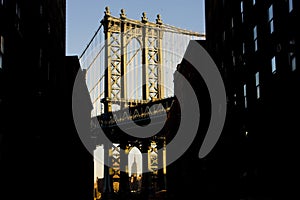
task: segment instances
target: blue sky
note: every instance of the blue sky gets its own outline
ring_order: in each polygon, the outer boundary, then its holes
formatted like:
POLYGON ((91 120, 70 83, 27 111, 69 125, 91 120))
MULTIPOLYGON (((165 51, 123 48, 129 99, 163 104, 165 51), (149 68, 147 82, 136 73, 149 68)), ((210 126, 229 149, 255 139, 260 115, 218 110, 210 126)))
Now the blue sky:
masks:
POLYGON ((161 17, 164 23, 186 29, 203 33, 205 30, 204 7, 204 0, 129 0, 67 0, 67 24, 66 43, 67 47, 66 52, 67 55, 80 55, 92 37, 99 26, 100 22, 104 15, 105 6, 109 6, 111 11, 112 15, 118 17, 121 9, 125 8, 127 17, 132 19, 141 20, 142 12, 146 12, 149 20, 155 22, 156 15, 161 13, 161 17))

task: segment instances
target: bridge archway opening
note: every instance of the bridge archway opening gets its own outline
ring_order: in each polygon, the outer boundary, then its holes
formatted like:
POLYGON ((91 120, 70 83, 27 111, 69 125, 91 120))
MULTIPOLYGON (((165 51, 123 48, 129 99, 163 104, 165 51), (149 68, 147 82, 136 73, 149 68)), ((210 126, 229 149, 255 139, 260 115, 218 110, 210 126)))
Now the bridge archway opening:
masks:
POLYGON ((142 46, 140 41, 135 37, 133 37, 130 41, 127 46, 126 58, 127 62, 127 69, 126 73, 127 87, 127 99, 136 100, 142 100, 142 50, 142 46))
POLYGON ((142 177, 142 169, 143 165, 142 158, 142 154, 140 150, 136 147, 133 147, 130 151, 128 155, 128 171, 129 179, 130 191, 133 192, 137 192, 141 191, 142 177))

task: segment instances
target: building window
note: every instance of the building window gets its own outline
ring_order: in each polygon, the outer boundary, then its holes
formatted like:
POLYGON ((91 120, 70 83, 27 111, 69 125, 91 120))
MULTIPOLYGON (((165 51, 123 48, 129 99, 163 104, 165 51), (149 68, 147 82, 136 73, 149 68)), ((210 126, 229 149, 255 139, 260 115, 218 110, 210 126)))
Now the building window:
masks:
POLYGON ((226 31, 224 31, 222 37, 223 37, 223 41, 227 40, 226 39, 226 31))
POLYGON ((294 52, 290 52, 289 55, 289 63, 293 72, 294 71, 296 70, 296 57, 294 52))
POLYGON ((255 79, 256 89, 257 99, 261 98, 260 97, 260 74, 258 71, 255 75, 255 79))
POLYGON ((1 34, 0 37, 0 53, 4 54, 4 38, 1 34))
POLYGON ((231 21, 231 27, 233 30, 234 26, 234 18, 232 16, 231 21))
POLYGON ((273 56, 271 61, 272 69, 272 73, 275 74, 277 69, 276 64, 276 58, 277 57, 273 56))
POLYGON ((44 6, 40 5, 40 16, 44 15, 43 14, 43 7, 44 6))
POLYGON ((255 26, 253 30, 253 35, 254 47, 255 53, 258 49, 258 45, 257 36, 257 26, 255 26))
POLYGON ((221 61, 221 69, 224 69, 224 63, 225 62, 221 61))
POLYGON ((234 51, 232 51, 232 62, 234 67, 236 64, 236 58, 234 54, 234 51))
POLYGON ((296 60, 295 45, 295 40, 293 39, 289 41, 289 55, 288 53, 289 59, 289 64, 291 68, 292 71, 295 71, 296 69, 296 60))
POLYGON ((19 21, 21 17, 21 11, 19 3, 17 2, 15 7, 16 9, 15 13, 16 11, 16 15, 18 19, 17 21, 16 19, 15 26, 18 31, 20 31, 20 21, 19 21))
POLYGON ((0 55, 0 69, 4 68, 3 67, 3 57, 1 53, 0 55))
POLYGON ((243 42, 242 45, 242 52, 244 56, 245 53, 245 42, 243 42))
POLYGON ((40 47, 39 56, 39 67, 42 67, 43 51, 40 47))
POLYGON ((271 35, 274 31, 274 27, 273 14, 273 5, 271 5, 268 10, 268 21, 271 35))
POLYGON ((20 7, 18 3, 16 3, 16 14, 20 20, 21 13, 20 8, 20 7))
POLYGON ((289 0, 289 12, 291 12, 292 11, 294 6, 293 5, 293 0, 289 0))
POLYGON ((244 3, 245 2, 241 1, 241 18, 242 24, 244 21, 244 3))
POLYGON ((246 109, 248 105, 247 104, 247 88, 246 84, 244 84, 243 89, 244 101, 244 105, 246 109))
POLYGON ((3 67, 3 62, 4 48, 4 38, 1 34, 0 36, 0 69, 4 68, 3 67))
POLYGON ((51 26, 49 22, 47 25, 47 30, 48 34, 51 34, 51 26))
POLYGON ((234 97, 234 105, 237 105, 237 96, 235 92, 234 97))

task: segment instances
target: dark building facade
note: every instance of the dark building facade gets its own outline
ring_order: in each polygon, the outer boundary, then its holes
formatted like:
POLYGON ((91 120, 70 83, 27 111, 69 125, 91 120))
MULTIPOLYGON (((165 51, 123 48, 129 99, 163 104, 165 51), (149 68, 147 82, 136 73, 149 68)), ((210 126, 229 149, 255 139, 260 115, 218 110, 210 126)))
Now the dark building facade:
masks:
MULTIPOLYGON (((297 196, 297 186, 296 182, 298 171, 297 159, 299 155, 299 146, 297 140, 299 129, 299 97, 298 92, 300 88, 299 60, 299 33, 296 27, 299 20, 299 1, 293 0, 274 1, 270 0, 249 0, 229 1, 209 0, 205 2, 206 22, 206 42, 198 41, 212 57, 222 76, 226 90, 227 102, 227 111, 225 124, 221 136, 212 151, 203 159, 198 159, 198 153, 208 126, 210 117, 208 93, 202 78, 184 58, 175 73, 174 84, 182 84, 176 81, 176 73, 182 73, 193 87, 197 94, 201 111, 201 119, 197 136, 190 148, 180 159, 168 166, 168 195, 169 199, 185 198, 197 196, 201 199, 235 199, 242 200, 257 199, 261 200, 270 199, 291 199, 297 196)), ((179 113, 174 104, 172 114, 174 122, 179 122, 180 115, 176 118, 175 113, 179 113)), ((190 51, 188 47, 186 54, 190 51)))
MULTIPOLYGON (((183 75, 192 87, 198 99, 198 105, 193 105, 199 108, 200 112, 200 120, 198 126, 197 133, 191 145, 190 146, 179 159, 172 163, 167 168, 167 199, 192 199, 196 197, 199 199, 237 199, 232 196, 232 190, 237 189, 232 185, 237 183, 237 177, 231 167, 232 151, 233 147, 227 146, 229 138, 222 134, 218 142, 210 153, 201 160, 198 155, 208 129, 210 123, 211 111, 211 101, 208 89, 204 80, 195 67, 184 58, 181 63, 177 66, 177 70, 174 74, 174 93, 183 98, 187 96, 186 87, 180 78, 178 78, 179 74, 183 75)), ((181 109, 185 109, 186 104, 190 103, 188 98, 184 101, 182 106, 175 96, 175 99, 170 111, 170 116, 168 130, 171 133, 177 133, 179 124, 181 123, 181 109)), ((197 41, 202 47, 207 48, 207 41, 203 40, 201 41, 197 41)), ((193 47, 189 45, 185 53, 187 55, 191 54, 193 50, 193 47)), ((186 132, 187 138, 192 133, 186 132)), ((190 118, 187 120, 195 120, 197 119, 190 118)))
POLYGON ((221 73, 225 84, 228 104, 228 110, 226 122, 220 141, 215 150, 217 156, 214 160, 218 162, 227 163, 228 171, 221 169, 221 176, 228 176, 227 184, 231 186, 227 191, 232 198, 241 199, 288 199, 296 195, 296 187, 294 183, 297 174, 296 159, 299 155, 299 148, 296 141, 299 121, 299 97, 298 93, 300 85, 298 58, 299 54, 299 33, 296 28, 297 21, 299 21, 299 2, 294 0, 276 1, 242 0, 240 1, 206 1, 206 21, 207 51, 211 54, 221 73))
MULTIPOLYGON (((72 113, 72 96, 73 86, 77 72, 82 73, 77 56, 65 57, 66 15, 66 0, 30 0, 26 1, 12 0, 1 0, 0 5, 0 51, 0 158, 0 178, 1 185, 0 199, 7 199, 27 198, 34 199, 48 198, 59 199, 93 199, 93 193, 92 189, 93 185, 93 159, 80 141, 74 125, 72 113)), ((86 108, 87 112, 82 114, 90 113, 91 107, 87 104, 86 108)), ((86 89, 83 78, 82 89, 86 89)))

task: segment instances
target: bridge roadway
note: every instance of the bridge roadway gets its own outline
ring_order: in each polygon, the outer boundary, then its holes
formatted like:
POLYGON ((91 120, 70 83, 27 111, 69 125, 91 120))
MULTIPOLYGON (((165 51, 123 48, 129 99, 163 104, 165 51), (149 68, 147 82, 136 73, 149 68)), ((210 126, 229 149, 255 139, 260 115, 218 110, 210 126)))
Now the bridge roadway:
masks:
POLYGON ((166 132, 165 127, 158 133, 153 133, 153 138, 141 138, 136 138, 130 135, 130 131, 132 128, 132 122, 139 126, 144 126, 148 125, 151 126, 164 123, 166 126, 170 118, 170 112, 175 100, 174 96, 169 98, 155 101, 150 101, 147 103, 143 102, 133 101, 127 102, 128 107, 121 110, 109 113, 105 113, 92 119, 92 129, 94 133, 93 135, 97 138, 97 129, 100 128, 104 131, 107 137, 114 143, 122 143, 122 141, 126 141, 127 144, 129 140, 130 141, 138 140, 143 141, 149 141, 149 139, 161 139, 166 137, 166 132), (123 131, 126 130, 126 133, 123 131), (119 126, 121 126, 121 130, 119 126))

